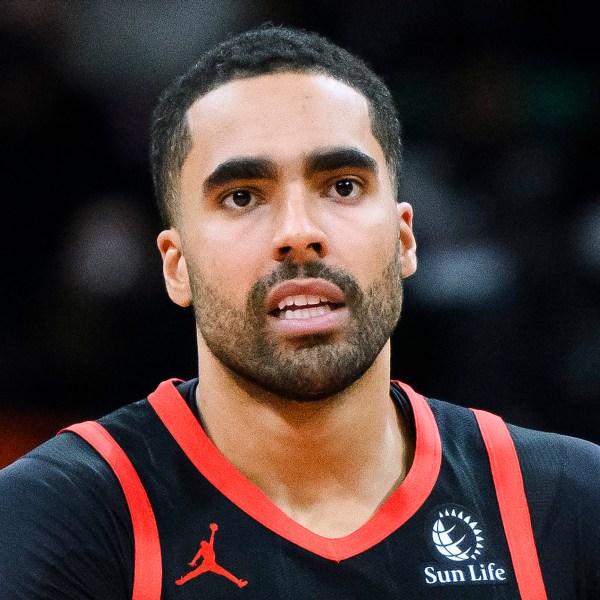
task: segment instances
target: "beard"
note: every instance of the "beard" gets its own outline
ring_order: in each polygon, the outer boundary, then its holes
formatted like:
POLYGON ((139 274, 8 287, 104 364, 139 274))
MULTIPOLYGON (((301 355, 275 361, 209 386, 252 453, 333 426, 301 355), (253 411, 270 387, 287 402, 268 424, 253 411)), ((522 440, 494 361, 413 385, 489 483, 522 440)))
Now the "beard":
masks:
POLYGON ((251 289, 244 309, 235 308, 209 284, 196 268, 189 271, 197 327, 210 351, 222 364, 242 379, 284 399, 303 401, 319 400, 330 396, 348 387, 360 378, 372 365, 392 333, 399 319, 402 305, 402 282, 398 248, 393 259, 376 281, 363 291, 353 277, 344 271, 330 268, 318 261, 298 264, 285 261, 279 264, 271 274, 258 280, 251 289), (275 285, 294 278, 319 278, 332 282, 344 292, 349 313, 348 325, 343 332, 308 335, 296 340, 293 348, 269 334, 265 299, 270 289, 275 285))

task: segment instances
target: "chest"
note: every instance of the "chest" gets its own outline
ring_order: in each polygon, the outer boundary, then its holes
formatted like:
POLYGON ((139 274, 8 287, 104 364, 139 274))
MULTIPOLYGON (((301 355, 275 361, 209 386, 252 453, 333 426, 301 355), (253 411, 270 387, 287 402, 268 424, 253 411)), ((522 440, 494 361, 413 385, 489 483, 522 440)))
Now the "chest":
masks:
MULTIPOLYGON (((125 448, 147 494, 156 521, 160 550, 161 598, 303 598, 345 599, 400 598, 520 598, 514 567, 507 541, 488 459, 481 437, 461 431, 440 422, 441 444, 435 427, 421 428, 414 461, 407 478, 367 523, 343 538, 328 539, 307 530, 281 512, 264 494, 230 466, 208 443, 197 444, 202 436, 169 435, 153 416, 138 441, 113 427, 111 433, 125 448), (151 453, 139 449, 146 439, 152 439, 151 453)), ((522 570, 527 561, 516 566, 522 570)))
MULTIPOLYGON (((442 598, 519 598, 511 561, 489 474, 455 468, 444 460, 434 487, 418 510, 390 534, 384 522, 332 542, 332 549, 345 555, 341 560, 325 556, 327 540, 292 527, 288 532, 278 521, 280 514, 266 499, 262 509, 265 523, 260 523, 222 493, 198 473, 187 469, 182 460, 179 482, 166 494, 160 485, 150 485, 149 495, 155 511, 161 545, 163 572, 162 597, 184 600, 203 597, 216 598, 330 599, 442 598)), ((396 515, 391 514, 386 517, 394 521, 396 515)))

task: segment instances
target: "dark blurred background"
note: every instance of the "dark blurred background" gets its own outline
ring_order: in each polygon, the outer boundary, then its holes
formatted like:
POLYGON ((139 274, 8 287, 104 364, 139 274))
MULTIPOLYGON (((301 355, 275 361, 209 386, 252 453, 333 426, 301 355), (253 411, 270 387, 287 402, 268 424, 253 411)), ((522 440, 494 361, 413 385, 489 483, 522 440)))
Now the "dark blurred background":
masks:
POLYGON ((73 420, 92 418, 148 394, 163 378, 191 378, 197 371, 192 313, 173 306, 165 294, 154 239, 161 226, 154 206, 147 160, 149 115, 162 87, 194 62, 200 52, 227 35, 267 21, 313 29, 366 59, 393 89, 404 128, 405 154, 403 197, 414 205, 420 271, 406 283, 405 313, 393 340, 393 374, 428 395, 501 413, 509 422, 600 441, 600 105, 596 18, 576 3, 406 0, 284 2, 275 0, 65 1, 3 1, 0 11, 0 163, 2 171, 3 277, 0 317, 0 464, 6 463, 73 420))

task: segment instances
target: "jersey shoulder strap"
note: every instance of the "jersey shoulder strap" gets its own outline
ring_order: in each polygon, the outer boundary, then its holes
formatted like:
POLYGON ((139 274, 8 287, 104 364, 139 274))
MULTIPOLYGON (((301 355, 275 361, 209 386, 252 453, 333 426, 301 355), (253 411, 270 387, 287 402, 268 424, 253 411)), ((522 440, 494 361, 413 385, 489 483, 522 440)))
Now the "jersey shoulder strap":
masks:
POLYGON ((522 475, 515 447, 507 427, 502 419, 496 415, 482 410, 471 409, 475 415, 488 455, 502 521, 520 594, 522 600, 547 600, 546 593, 533 534, 529 510, 524 488, 522 475))
POLYGON ((97 422, 88 421, 65 428, 60 432, 69 431, 81 437, 97 451, 113 470, 122 488, 131 516, 134 540, 134 572, 132 600, 160 600, 162 581, 162 561, 160 544, 155 516, 144 487, 132 463, 123 450, 106 429, 97 422))

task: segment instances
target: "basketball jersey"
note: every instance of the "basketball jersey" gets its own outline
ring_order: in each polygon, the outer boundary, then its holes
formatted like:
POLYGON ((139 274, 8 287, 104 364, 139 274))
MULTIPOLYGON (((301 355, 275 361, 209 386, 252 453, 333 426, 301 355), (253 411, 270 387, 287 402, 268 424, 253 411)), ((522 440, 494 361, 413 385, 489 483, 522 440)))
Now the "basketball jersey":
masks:
MULTIPOLYGON (((134 557, 131 590, 133 600, 220 598, 319 599, 331 600, 412 598, 509 599, 545 600, 548 574, 541 572, 517 456, 505 426, 496 417, 437 401, 428 401, 404 384, 392 384, 392 395, 401 411, 410 413, 416 433, 415 457, 406 478, 361 528, 343 538, 329 539, 313 533, 292 520, 218 452, 184 398, 186 383, 178 390, 174 381, 167 381, 145 400, 121 409, 97 422, 70 429, 90 442, 115 470, 131 513, 134 557)), ((562 584, 551 577, 552 598, 575 598, 572 580, 562 584)), ((563 564, 573 559, 569 544, 565 544, 563 564)))

